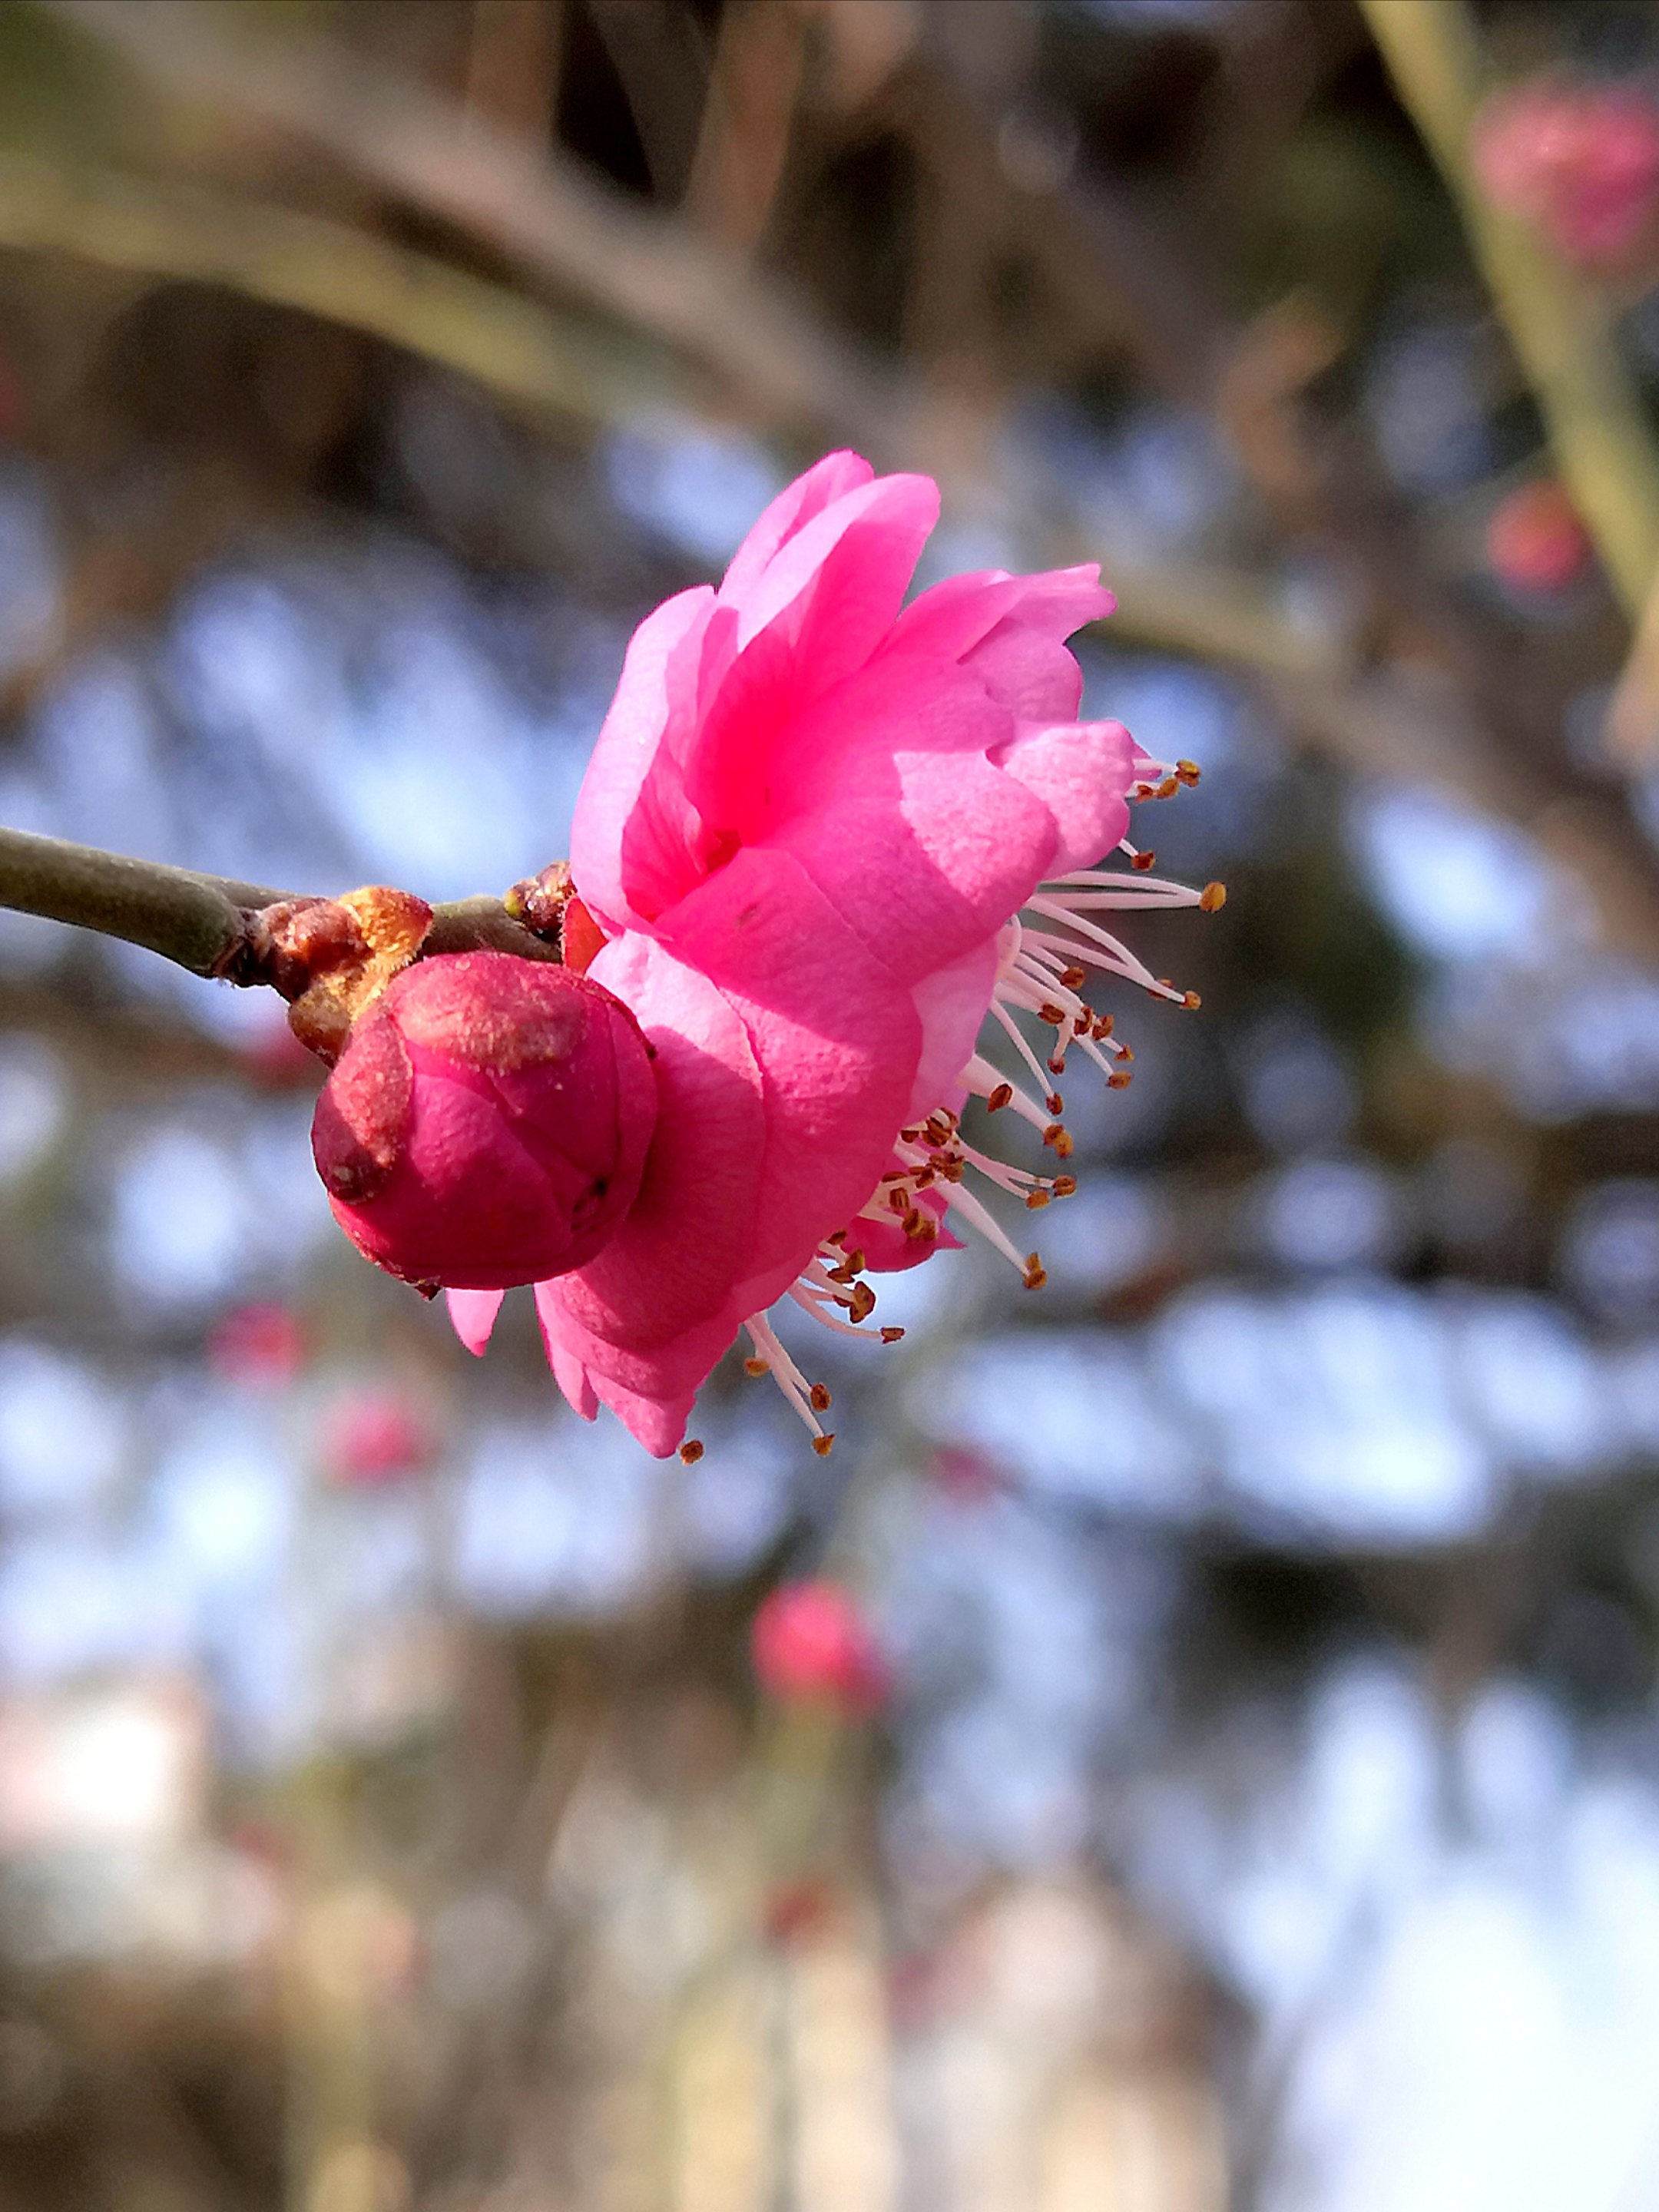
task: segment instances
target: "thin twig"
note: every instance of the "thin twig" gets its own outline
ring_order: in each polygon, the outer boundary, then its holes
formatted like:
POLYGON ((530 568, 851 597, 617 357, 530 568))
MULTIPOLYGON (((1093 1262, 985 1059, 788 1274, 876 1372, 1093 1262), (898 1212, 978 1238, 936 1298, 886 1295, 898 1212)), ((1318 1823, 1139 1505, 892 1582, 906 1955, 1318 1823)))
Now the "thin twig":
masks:
POLYGON ((781 0, 749 0, 747 6, 726 8, 721 21, 712 79, 686 195, 686 211, 701 228, 737 251, 750 254, 758 246, 770 217, 785 167, 792 125, 804 74, 804 27, 799 14, 781 0))
MULTIPOLYGON (((267 917, 271 910, 326 902, 0 826, 0 907, 40 916, 140 945, 196 974, 246 986, 270 985, 291 996, 304 979, 276 955, 267 917)), ((559 951, 517 921, 495 897, 478 896, 437 906, 420 946, 421 957, 487 949, 540 962, 557 961, 559 951)))
POLYGON ((247 937, 251 914, 286 895, 11 829, 0 828, 0 906, 75 925, 145 947, 199 975, 222 975, 247 937))
POLYGON ((245 27, 246 16, 160 0, 134 10, 125 0, 50 0, 54 14, 115 48, 161 88, 275 125, 405 199, 460 226, 540 278, 575 291, 715 371, 757 421, 849 434, 867 451, 895 458, 903 450, 903 416, 896 386, 775 286, 754 277, 738 258, 696 237, 683 222, 628 209, 567 156, 535 149, 343 49, 309 40, 227 32, 228 20, 245 27))

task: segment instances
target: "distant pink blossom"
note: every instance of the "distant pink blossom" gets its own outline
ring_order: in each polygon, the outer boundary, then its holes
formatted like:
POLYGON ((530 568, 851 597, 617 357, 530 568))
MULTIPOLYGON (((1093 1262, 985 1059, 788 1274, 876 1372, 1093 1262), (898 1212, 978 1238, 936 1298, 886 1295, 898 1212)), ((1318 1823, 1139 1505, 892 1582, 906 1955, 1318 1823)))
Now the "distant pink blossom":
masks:
POLYGON ((1474 155, 1477 173, 1493 204, 1537 225, 1566 258, 1587 267, 1614 266, 1625 261, 1644 240, 1659 200, 1659 107, 1648 92, 1622 86, 1534 79, 1492 96, 1482 108, 1474 132, 1474 155))
POLYGON ((829 1579, 782 1584, 770 1593, 756 1613, 751 1632, 751 1650, 756 1675, 763 1688, 781 1703, 824 1703, 853 1717, 868 1716, 884 1702, 889 1688, 889 1671, 858 1601, 846 1588, 829 1579))
POLYGON ((647 1048, 631 1013, 600 985, 558 965, 483 950, 421 961, 400 972, 353 1030, 317 1104, 313 1133, 314 1157, 337 1221, 369 1259, 404 1279, 472 1291, 499 1289, 579 1266, 600 1249, 635 1200, 659 1104, 647 1048))
POLYGON ((274 1303, 255 1302, 234 1308, 216 1323, 207 1340, 210 1364, 226 1378, 240 1383, 271 1386, 284 1384, 295 1377, 305 1359, 305 1340, 301 1323, 292 1310, 274 1303))
POLYGON ((435 1441, 432 1422, 425 1409, 402 1389, 385 1386, 354 1390, 332 1408, 325 1430, 325 1457, 334 1479, 348 1486, 372 1486, 395 1480, 418 1469, 430 1458, 435 1441))
POLYGON ((1564 488, 1551 479, 1542 479, 1522 486, 1505 498, 1490 517, 1486 530, 1486 555, 1494 575, 1514 590, 1528 594, 1560 592, 1586 570, 1594 551, 1588 532, 1564 488))

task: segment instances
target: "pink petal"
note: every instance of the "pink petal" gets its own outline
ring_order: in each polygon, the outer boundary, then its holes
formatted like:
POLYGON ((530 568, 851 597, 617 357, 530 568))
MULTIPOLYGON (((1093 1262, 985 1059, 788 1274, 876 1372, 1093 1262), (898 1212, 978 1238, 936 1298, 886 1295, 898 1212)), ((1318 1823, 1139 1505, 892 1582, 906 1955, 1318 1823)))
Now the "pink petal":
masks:
POLYGON ((740 601, 753 589, 759 577, 783 544, 836 500, 872 480, 875 472, 867 460, 845 449, 826 456, 776 496, 750 530, 727 569, 719 596, 726 605, 740 601))
POLYGON ((578 1352, 566 1343, 561 1333, 561 1315, 550 1297, 551 1284, 544 1281, 535 1285, 534 1297, 544 1352, 558 1387, 574 1413, 588 1422, 596 1419, 599 1403, 592 1380, 578 1352))
POLYGON ((805 1262, 820 1237, 845 1221, 873 1188, 908 1103, 921 1048, 921 1029, 910 994, 841 920, 793 856, 764 848, 744 850, 674 916, 674 947, 717 983, 744 1023, 764 1079, 766 1144, 748 1283, 779 1277, 769 1296, 743 1291, 744 1313, 770 1304, 805 1262))
POLYGON ((902 613, 893 631, 890 650, 905 653, 920 652, 956 661, 967 660, 1005 629, 1029 630, 1059 645, 1080 627, 1109 615, 1116 602, 1099 583, 1097 564, 1090 563, 1066 569, 1014 577, 1001 570, 971 573, 946 579, 919 595, 902 613))
POLYGON ((804 673, 816 691, 861 665, 892 627, 923 545, 938 520, 939 495, 933 479, 910 474, 876 478, 843 494, 787 540, 748 587, 738 592, 724 586, 724 601, 738 608, 738 650, 769 625, 785 617, 804 656, 804 673))
POLYGON ((600 1377, 597 1385, 601 1401, 619 1418, 641 1445, 655 1457, 665 1458, 675 1453, 684 1438, 696 1397, 696 1389, 684 1390, 665 1397, 632 1391, 616 1381, 600 1377))
POLYGON ((915 987, 912 996, 922 1024, 923 1043, 916 1076, 904 1118, 907 1122, 923 1118, 949 1099, 971 1054, 991 1000, 998 963, 998 944, 994 936, 981 942, 956 961, 928 975, 915 987))
POLYGON ((988 940, 1049 871, 1058 832, 1046 805, 1017 778, 972 755, 906 752, 884 760, 873 747, 867 761, 842 763, 840 787, 823 794, 820 805, 773 834, 772 844, 795 855, 836 910, 895 974, 911 987, 988 940))
POLYGON ((907 1236, 898 1216, 878 1221, 861 1217, 849 1229, 848 1242, 863 1252, 866 1273, 878 1273, 906 1272, 942 1250, 962 1249, 962 1243, 945 1225, 948 1200, 937 1187, 917 1194, 918 1208, 932 1215, 939 1227, 933 1240, 907 1236))
POLYGON ((696 879, 686 856, 687 823, 673 738, 689 726, 696 714, 696 671, 715 596, 706 586, 668 599, 641 624, 629 644, 618 687, 594 748, 577 800, 572 832, 571 866, 584 901, 614 932, 648 918, 634 911, 630 884, 656 912, 680 884, 696 879))
POLYGON ((476 1357, 483 1355, 506 1292, 502 1291, 478 1291, 451 1289, 445 1293, 449 1318, 460 1343, 476 1357))
POLYGON ((1127 834, 1129 811, 1125 796, 1134 777, 1136 748, 1127 729, 1117 722, 1105 721, 1027 729, 994 756, 999 765, 1043 803, 1059 827, 1060 842, 1044 872, 1055 875, 1093 865, 1127 834))
POLYGON ((961 574, 942 580, 918 595, 899 615, 888 649, 905 653, 922 653, 956 663, 984 637, 1019 603, 1026 580, 1000 569, 961 574))
POLYGON ((674 1449, 695 1392, 749 1313, 765 1309, 794 1279, 823 1235, 848 1220, 875 1184, 910 1096, 922 1030, 910 994, 839 919, 788 855, 744 850, 674 912, 672 944, 626 939, 605 948, 592 972, 631 1006, 653 1044, 662 1091, 655 1139, 635 1210, 592 1263, 538 1288, 538 1310, 560 1380, 573 1394, 588 1386, 654 1452, 674 1449))
POLYGON ((767 1130, 763 1079, 744 1024, 720 989, 662 945, 632 933, 605 947, 589 973, 628 1004, 655 1052, 659 1111, 638 1196, 625 1222, 593 1262, 558 1281, 540 1310, 571 1313, 604 1340, 645 1347, 667 1344, 719 1309, 725 1290, 744 1272, 754 1247, 767 1130))
POLYGON ((1021 720, 1057 722, 1074 720, 1081 696, 1082 672, 1065 641, 1080 627, 1110 613, 1116 602, 1099 586, 1095 564, 1074 569, 1052 572, 1016 580, 1024 587, 1017 604, 963 655, 963 663, 981 676, 992 696, 1021 720))

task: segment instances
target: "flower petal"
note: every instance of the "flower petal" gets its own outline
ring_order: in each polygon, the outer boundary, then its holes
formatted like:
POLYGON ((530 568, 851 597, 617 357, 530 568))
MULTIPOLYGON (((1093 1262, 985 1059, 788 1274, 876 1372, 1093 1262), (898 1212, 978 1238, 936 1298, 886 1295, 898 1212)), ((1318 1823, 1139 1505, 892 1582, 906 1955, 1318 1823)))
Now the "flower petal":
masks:
POLYGON ((767 1132, 754 1242, 733 1323, 770 1303, 797 1275, 820 1240, 860 1205, 878 1176, 909 1099, 921 1045, 921 1026, 909 991, 838 916, 795 859, 777 851, 749 848, 704 886, 675 916, 673 947, 718 984, 744 1024, 763 1081, 767 1132), (776 1279, 763 1297, 753 1286, 776 1279))
POLYGON ((716 985, 659 943, 631 933, 605 946, 589 972, 629 1006, 653 1048, 659 1102, 656 1127, 635 1206, 604 1250, 587 1266, 556 1280, 561 1297, 541 1302, 543 1317, 556 1305, 573 1314, 602 1340, 643 1347, 666 1344, 720 1308, 725 1289, 744 1271, 755 1244, 762 1163, 767 1139, 763 1080, 744 1023, 716 985))
POLYGON ((611 1406, 652 1451, 666 1452, 678 1441, 692 1396, 748 1313, 768 1307, 798 1275, 822 1237, 854 1212, 877 1179, 911 1091, 922 1030, 911 995, 841 921, 794 860, 782 854, 746 850, 675 910, 672 944, 627 938, 605 947, 592 972, 631 1006, 659 1053, 658 1132, 634 1211, 586 1267, 538 1287, 538 1304, 556 1373, 578 1409, 586 1390, 611 1406))
POLYGON ((1110 614, 1116 602, 1099 584, 1097 566, 1091 565, 1017 579, 1024 588, 1017 603, 963 656, 963 665, 976 672, 994 699, 1023 720, 1072 721, 1076 716, 1082 692, 1082 672, 1066 641, 1079 628, 1110 614))
POLYGON ((954 1097, 991 1001, 998 968, 999 944, 994 935, 981 941, 957 960, 927 975, 914 988, 912 997, 922 1024, 922 1048, 911 1096, 904 1113, 907 1122, 923 1118, 954 1097))
POLYGON ((1114 721, 1027 728, 993 757, 999 765, 1042 802, 1056 822, 1060 842, 1044 872, 1055 875, 1094 864, 1127 834, 1129 819, 1126 794, 1134 776, 1136 748, 1126 727, 1114 721))
POLYGON ((475 1357, 483 1356, 505 1295, 504 1290, 481 1291, 451 1289, 445 1293, 449 1318, 460 1343, 475 1357))
POLYGON ((599 734, 578 797, 572 829, 571 867, 585 903, 615 931, 647 923, 674 896, 695 882, 698 872, 689 854, 696 824, 688 821, 679 760, 696 713, 696 672, 715 599, 711 588, 702 586, 667 600, 641 624, 629 644, 618 687, 599 734))
POLYGON ((735 607, 735 627, 724 605, 711 629, 699 679, 705 718, 686 763, 686 791, 704 817, 720 830, 741 837, 765 781, 768 761, 782 741, 793 747, 795 726, 817 699, 866 664, 890 632, 938 509, 938 489, 927 477, 880 477, 841 497, 788 541, 735 607))
POLYGON ((871 482, 875 473, 870 463, 853 452, 843 450, 830 453, 789 485, 770 502, 744 538, 726 571, 719 593, 722 605, 737 605, 746 597, 781 546, 842 495, 871 482))
MULTIPOLYGON (((885 706, 872 700, 864 712, 864 744, 831 762, 820 757, 813 787, 791 793, 799 811, 771 831, 769 844, 794 854, 836 911, 896 975, 910 986, 964 956, 994 933, 1048 871, 1059 835, 1047 805, 1024 782, 969 750, 886 750, 896 738, 928 739, 933 710, 957 707, 959 700, 926 700, 899 689, 885 706)), ((981 694, 976 720, 981 741, 1013 737, 981 694)))

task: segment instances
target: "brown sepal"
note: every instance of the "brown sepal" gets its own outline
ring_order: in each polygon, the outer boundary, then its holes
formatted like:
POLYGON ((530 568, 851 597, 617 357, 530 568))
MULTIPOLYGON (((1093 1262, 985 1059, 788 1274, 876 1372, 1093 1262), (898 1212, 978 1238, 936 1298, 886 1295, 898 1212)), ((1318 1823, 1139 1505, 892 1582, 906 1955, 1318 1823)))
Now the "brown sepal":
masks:
POLYGON ((295 1036, 331 1066, 337 1060, 356 1021, 373 1006, 395 975, 417 955, 433 920, 431 906, 411 893, 386 886, 366 886, 336 900, 286 901, 264 910, 258 920, 269 940, 268 967, 270 982, 290 1001, 289 1020, 295 1036))

